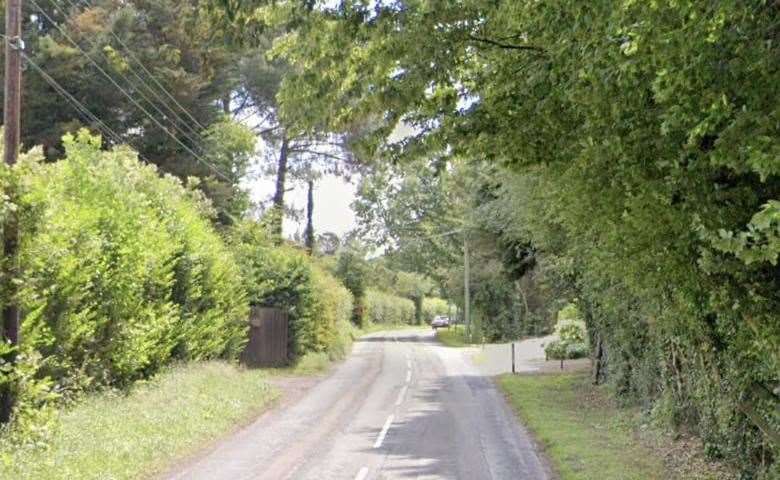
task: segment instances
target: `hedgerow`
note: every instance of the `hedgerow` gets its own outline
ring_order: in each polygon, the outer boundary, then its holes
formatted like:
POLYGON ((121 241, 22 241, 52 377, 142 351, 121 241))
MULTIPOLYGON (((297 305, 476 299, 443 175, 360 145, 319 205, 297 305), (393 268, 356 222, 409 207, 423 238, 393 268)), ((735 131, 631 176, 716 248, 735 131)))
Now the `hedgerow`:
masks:
POLYGON ((367 289, 365 297, 364 314, 368 322, 376 324, 413 324, 415 321, 415 306, 413 301, 405 298, 382 292, 372 289, 367 289))
POLYGON ((141 164, 130 149, 101 150, 99 139, 82 132, 65 138, 66 159, 52 164, 42 164, 38 155, 28 155, 19 169, 23 220, 21 253, 22 275, 19 299, 23 313, 21 349, 38 352, 43 358, 39 375, 54 378, 64 390, 106 385, 122 385, 152 373, 172 358, 199 359, 236 356, 245 338, 247 303, 237 264, 201 211, 197 198, 172 177, 160 177, 155 167, 141 164))
POLYGON ((314 263, 311 257, 303 251, 288 245, 275 245, 264 226, 251 222, 246 222, 236 227, 232 241, 247 284, 249 302, 254 305, 281 308, 289 314, 289 360, 294 361, 309 352, 324 352, 334 357, 344 355, 351 339, 350 335, 353 298, 349 291, 327 271, 314 263))
MULTIPOLYGON (((84 131, 64 137, 65 158, 55 163, 44 163, 39 149, 23 154, 15 168, 3 168, 2 192, 16 192, 13 206, 7 194, 3 199, 3 214, 14 208, 19 214, 21 231, 19 288, 16 299, 22 311, 21 337, 16 364, 3 363, 0 369, 0 387, 13 391, 16 399, 12 425, 2 428, 3 442, 34 447, 44 444, 52 431, 53 411, 60 398, 71 399, 86 391, 106 387, 125 387, 139 379, 149 377, 172 360, 234 359, 246 340, 248 303, 237 263, 209 222, 208 203, 172 176, 161 177, 155 167, 142 164, 130 148, 101 149, 100 139, 84 131)), ((9 291, 3 290, 1 301, 9 302, 9 291)), ((0 354, 6 355, 11 348, 3 343, 0 354)))

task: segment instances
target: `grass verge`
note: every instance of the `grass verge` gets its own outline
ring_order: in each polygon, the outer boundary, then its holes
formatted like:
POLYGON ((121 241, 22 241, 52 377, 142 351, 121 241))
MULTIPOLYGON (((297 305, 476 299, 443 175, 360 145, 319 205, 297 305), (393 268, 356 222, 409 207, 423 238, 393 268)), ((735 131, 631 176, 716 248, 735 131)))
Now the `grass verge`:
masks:
POLYGON ((454 325, 444 329, 438 329, 436 332, 436 336, 439 341, 446 346, 459 348, 460 347, 464 347, 472 345, 466 341, 465 328, 463 325, 454 325))
POLYGON ((562 480, 658 480, 670 478, 665 469, 663 459, 651 449, 643 446, 634 433, 633 424, 626 413, 612 405, 603 394, 587 383, 587 375, 577 373, 552 375, 506 375, 499 377, 499 383, 505 392, 511 404, 525 425, 529 427, 543 447, 562 480))
POLYGON ((0 478, 57 480, 104 479, 135 479, 159 472, 173 461, 195 451, 206 442, 228 432, 238 424, 251 418, 276 398, 277 394, 264 379, 263 371, 247 370, 222 362, 205 362, 174 367, 135 387, 128 393, 107 392, 91 396, 61 412, 50 442, 46 445, 12 445, 0 443, 0 478))

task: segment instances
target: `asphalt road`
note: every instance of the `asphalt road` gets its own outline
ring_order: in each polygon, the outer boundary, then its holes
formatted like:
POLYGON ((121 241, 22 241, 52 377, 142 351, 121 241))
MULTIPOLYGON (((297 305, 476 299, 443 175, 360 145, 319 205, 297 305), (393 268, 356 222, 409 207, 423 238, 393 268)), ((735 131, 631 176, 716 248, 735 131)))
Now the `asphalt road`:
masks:
POLYGON ((232 480, 265 479, 271 480, 400 479, 514 479, 545 480, 551 477, 524 429, 520 426, 491 379, 475 368, 464 351, 440 346, 429 332, 400 332, 379 334, 358 340, 351 356, 331 374, 293 403, 265 414, 252 424, 221 442, 215 448, 167 477, 172 480, 232 480))

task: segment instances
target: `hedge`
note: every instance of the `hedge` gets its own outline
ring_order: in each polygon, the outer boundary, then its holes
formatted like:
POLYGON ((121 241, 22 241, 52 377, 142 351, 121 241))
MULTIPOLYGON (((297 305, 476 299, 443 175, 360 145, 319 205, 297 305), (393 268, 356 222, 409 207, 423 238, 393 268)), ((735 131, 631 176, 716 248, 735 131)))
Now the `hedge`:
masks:
POLYGON ((276 245, 261 225, 251 222, 247 222, 237 227, 232 239, 247 286, 250 304, 280 308, 287 312, 290 320, 289 358, 291 362, 310 352, 325 352, 332 356, 339 356, 346 352, 349 343, 350 321, 353 304, 353 297, 344 286, 302 250, 286 245, 276 245))
MULTIPOLYGON (((237 263, 204 214, 208 206, 172 176, 160 177, 155 167, 141 164, 130 149, 101 150, 100 140, 84 131, 64 138, 66 158, 56 163, 44 164, 40 149, 21 155, 19 165, 2 171, 3 192, 17 192, 13 206, 9 196, 3 197, 3 214, 15 208, 19 213, 21 227, 19 297, 22 316, 19 360, 15 368, 3 367, 0 386, 14 390, 18 400, 15 413, 17 431, 35 424, 42 408, 63 395, 68 397, 103 386, 122 386, 148 376, 173 359, 235 358, 246 340, 248 303, 237 263)), ((8 292, 3 290, 1 301, 9 302, 8 292)))
POLYGON ((365 317, 370 323, 381 324, 412 324, 415 320, 415 307, 413 301, 405 298, 382 292, 372 289, 368 289, 365 296, 365 308, 364 313, 365 317))

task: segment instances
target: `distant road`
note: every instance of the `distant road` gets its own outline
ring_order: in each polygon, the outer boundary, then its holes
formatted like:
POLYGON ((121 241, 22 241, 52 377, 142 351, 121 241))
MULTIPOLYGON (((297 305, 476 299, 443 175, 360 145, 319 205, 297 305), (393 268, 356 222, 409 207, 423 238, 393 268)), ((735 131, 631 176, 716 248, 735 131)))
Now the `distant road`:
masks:
POLYGON ((481 374, 466 357, 463 350, 440 346, 430 332, 400 332, 376 334, 359 340, 349 358, 331 374, 294 402, 266 414, 249 426, 219 443, 216 448, 168 477, 172 480, 271 480, 461 479, 465 480, 500 479, 546 480, 550 477, 527 434, 518 423, 490 378, 481 374))

